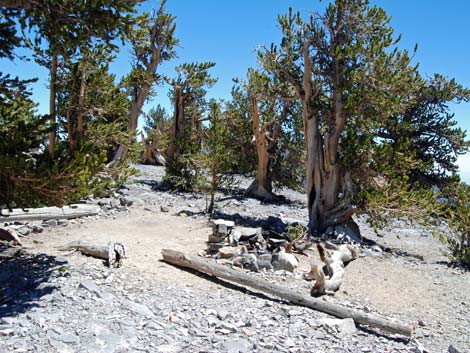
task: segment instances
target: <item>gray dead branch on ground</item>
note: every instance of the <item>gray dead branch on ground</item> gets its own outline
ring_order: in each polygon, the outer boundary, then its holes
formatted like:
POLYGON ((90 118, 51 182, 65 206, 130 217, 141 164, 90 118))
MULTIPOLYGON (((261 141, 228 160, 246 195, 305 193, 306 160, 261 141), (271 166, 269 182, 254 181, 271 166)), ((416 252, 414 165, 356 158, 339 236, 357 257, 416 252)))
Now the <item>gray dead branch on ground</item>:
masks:
POLYGON ((106 260, 108 266, 117 268, 122 266, 122 261, 126 253, 126 249, 124 245, 120 243, 109 242, 108 245, 104 245, 88 244, 80 242, 74 242, 58 247, 58 250, 65 251, 78 251, 85 255, 94 257, 100 259, 106 260))
POLYGON ((163 260, 168 263, 179 266, 192 269, 207 274, 212 275, 218 278, 243 285, 280 298, 295 304, 308 307, 316 310, 324 312, 339 318, 352 318, 356 323, 378 328, 391 333, 407 336, 411 336, 413 331, 412 327, 389 319, 385 319, 373 314, 366 313, 337 304, 331 303, 306 295, 300 294, 286 288, 226 267, 215 263, 209 262, 197 257, 190 256, 180 252, 168 249, 162 250, 163 260))

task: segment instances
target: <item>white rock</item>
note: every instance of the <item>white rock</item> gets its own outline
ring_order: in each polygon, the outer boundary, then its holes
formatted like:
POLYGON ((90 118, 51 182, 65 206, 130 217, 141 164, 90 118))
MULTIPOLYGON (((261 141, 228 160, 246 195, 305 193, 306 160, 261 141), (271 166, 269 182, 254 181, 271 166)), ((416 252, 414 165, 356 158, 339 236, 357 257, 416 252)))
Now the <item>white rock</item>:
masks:
POLYGON ((225 225, 228 227, 226 228, 234 227, 235 223, 232 221, 221 219, 215 219, 217 220, 212 220, 212 223, 217 226, 221 224, 225 225))
POLYGON ((343 338, 353 334, 357 331, 353 318, 339 319, 324 318, 319 320, 320 322, 324 327, 332 329, 338 332, 338 337, 343 338))

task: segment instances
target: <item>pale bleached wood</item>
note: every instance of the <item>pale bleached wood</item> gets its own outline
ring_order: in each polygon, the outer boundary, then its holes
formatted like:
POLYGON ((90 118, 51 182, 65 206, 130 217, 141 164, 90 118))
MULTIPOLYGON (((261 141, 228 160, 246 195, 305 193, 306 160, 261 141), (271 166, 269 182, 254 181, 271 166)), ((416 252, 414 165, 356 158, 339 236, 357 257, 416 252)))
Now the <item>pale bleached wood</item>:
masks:
POLYGON ((13 241, 17 243, 18 245, 23 246, 22 242, 21 241, 16 232, 12 229, 8 229, 0 228, 0 240, 11 241, 13 241))
POLYGON ((96 215, 100 212, 100 207, 96 205, 81 204, 71 205, 72 206, 54 207, 31 208, 23 209, 15 209, 11 210, 4 209, 0 210, 0 222, 23 221, 37 221, 55 219, 70 219, 96 215))
POLYGON ((106 260, 109 267, 120 267, 122 264, 122 260, 125 256, 126 252, 126 249, 123 244, 110 242, 106 245, 89 244, 78 241, 61 246, 57 247, 58 250, 65 251, 71 250, 78 251, 85 255, 90 256, 97 258, 106 260))
POLYGON ((319 311, 324 312, 339 318, 352 318, 356 323, 378 328, 388 332, 407 336, 411 336, 412 332, 412 327, 389 319, 385 319, 373 314, 365 313, 357 310, 332 303, 306 295, 300 294, 292 290, 286 288, 246 274, 231 269, 227 267, 176 251, 165 248, 162 252, 163 260, 168 263, 179 266, 192 269, 232 282, 240 284, 283 299, 298 305, 305 306, 319 311))

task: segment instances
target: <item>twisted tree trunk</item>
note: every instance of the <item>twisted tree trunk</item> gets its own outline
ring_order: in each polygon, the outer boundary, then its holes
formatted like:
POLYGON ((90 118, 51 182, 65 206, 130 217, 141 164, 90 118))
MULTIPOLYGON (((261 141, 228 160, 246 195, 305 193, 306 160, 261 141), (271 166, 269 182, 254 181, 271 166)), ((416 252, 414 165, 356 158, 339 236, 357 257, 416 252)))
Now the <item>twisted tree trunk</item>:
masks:
POLYGON ((307 190, 309 217, 309 231, 311 235, 319 235, 323 233, 330 227, 341 225, 346 227, 359 238, 358 228, 351 218, 355 209, 350 205, 352 189, 352 184, 348 173, 341 171, 338 161, 338 148, 340 138, 345 126, 346 116, 343 108, 344 104, 341 89, 342 79, 339 64, 335 59, 333 67, 333 79, 335 84, 332 96, 333 103, 327 131, 322 133, 319 129, 319 123, 315 110, 316 93, 312 83, 312 67, 309 52, 308 43, 305 43, 303 53, 304 59, 303 90, 300 95, 302 100, 303 108, 304 132, 306 138, 307 154, 307 190))

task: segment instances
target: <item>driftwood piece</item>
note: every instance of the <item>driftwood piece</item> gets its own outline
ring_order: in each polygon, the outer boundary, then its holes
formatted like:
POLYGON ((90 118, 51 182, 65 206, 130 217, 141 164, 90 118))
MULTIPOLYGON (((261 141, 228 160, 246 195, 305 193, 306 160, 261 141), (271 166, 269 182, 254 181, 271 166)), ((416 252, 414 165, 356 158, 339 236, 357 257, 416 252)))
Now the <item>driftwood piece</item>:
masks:
POLYGON ((122 260, 125 256, 126 250, 125 246, 121 243, 115 242, 117 243, 109 242, 107 246, 102 245, 88 244, 80 242, 73 242, 57 248, 62 251, 74 250, 75 251, 80 251, 82 254, 93 257, 106 260, 108 267, 120 267, 122 264, 122 260))
POLYGON ((332 251, 326 250, 321 244, 317 244, 317 248, 319 252, 320 258, 325 264, 325 268, 322 268, 316 265, 311 265, 311 271, 303 277, 304 279, 311 280, 316 280, 311 290, 311 296, 319 296, 325 294, 331 294, 337 291, 342 284, 345 273, 345 267, 348 263, 357 258, 357 252, 352 246, 347 244, 337 247, 332 251))
POLYGON ((191 256, 185 254, 174 250, 164 249, 162 252, 163 260, 168 263, 179 266, 196 270, 228 281, 237 283, 275 296, 299 305, 305 306, 341 318, 351 318, 357 323, 379 328, 387 332, 399 334, 407 336, 411 336, 412 332, 412 327, 387 319, 382 318, 376 315, 366 313, 336 304, 327 302, 310 296, 301 294, 286 288, 252 276, 231 269, 215 263, 211 263, 199 258, 191 256))
POLYGON ((18 245, 23 246, 22 242, 21 241, 15 231, 11 229, 8 229, 0 228, 0 240, 13 241, 17 243, 18 245))
POLYGON ((61 207, 48 207, 24 209, 14 209, 10 211, 5 209, 0 210, 0 222, 23 221, 48 220, 51 219, 68 219, 89 216, 93 216, 98 214, 100 210, 100 207, 95 205, 81 204, 61 207))

